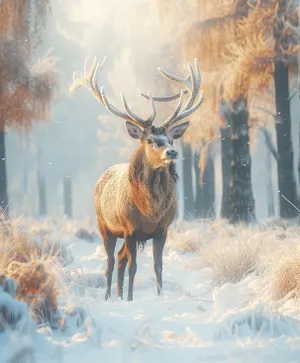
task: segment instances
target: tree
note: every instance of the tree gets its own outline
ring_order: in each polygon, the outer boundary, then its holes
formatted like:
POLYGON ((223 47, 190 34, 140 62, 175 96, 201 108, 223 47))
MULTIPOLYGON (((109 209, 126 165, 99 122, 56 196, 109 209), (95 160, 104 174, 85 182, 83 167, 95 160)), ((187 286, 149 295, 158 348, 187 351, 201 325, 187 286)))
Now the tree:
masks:
POLYGON ((0 205, 2 209, 8 211, 8 201, 7 188, 5 142, 5 132, 7 127, 15 128, 19 130, 28 129, 34 120, 46 120, 49 114, 49 103, 53 95, 57 78, 54 66, 56 59, 47 54, 42 58, 37 60, 36 64, 32 67, 28 66, 32 58, 40 44, 45 26, 46 16, 50 9, 49 0, 5 0, 0 3, 0 70, 1 74, 0 93, 0 205))
MULTIPOLYGON (((276 128, 278 155, 278 181, 280 193, 280 215, 285 218, 293 217, 298 212, 296 207, 297 201, 296 186, 293 168, 293 153, 291 133, 290 96, 289 75, 298 66, 299 36, 298 28, 293 27, 298 23, 299 2, 280 0, 262 1, 243 1, 233 2, 234 10, 218 19, 213 19, 198 23, 197 28, 202 30, 202 39, 207 38, 211 42, 213 33, 217 36, 216 23, 229 25, 228 20, 233 17, 237 20, 233 38, 226 43, 229 35, 225 35, 226 48, 223 52, 226 62, 222 64, 223 75, 220 79, 221 95, 225 102, 229 103, 233 112, 229 119, 237 121, 235 105, 243 105, 244 111, 238 113, 241 117, 238 123, 231 125, 232 130, 238 131, 233 136, 232 151, 244 156, 249 155, 249 147, 238 142, 235 138, 244 134, 244 143, 248 142, 246 123, 246 114, 249 110, 252 98, 261 95, 271 87, 275 87, 276 128), (211 33, 205 33, 205 25, 208 21, 211 33)), ((231 185, 234 185, 234 176, 243 175, 250 178, 251 159, 245 158, 247 162, 243 164, 233 154, 232 165, 232 176, 231 185), (241 172, 236 173, 238 167, 241 172), (245 168, 244 174, 241 169, 245 168)), ((251 215, 254 208, 252 194, 249 189, 251 185, 251 179, 245 183, 243 189, 248 185, 248 190, 243 192, 247 195, 248 202, 243 205, 247 208, 251 215)), ((231 218, 235 220, 233 201, 241 202, 241 193, 237 199, 234 195, 234 186, 231 190, 231 218)), ((209 54, 209 45, 204 49, 200 40, 200 45, 196 48, 203 54, 209 54)), ((214 44, 219 50, 219 44, 214 44)))
POLYGON ((196 178, 196 191, 194 205, 194 214, 196 218, 211 218, 215 217, 215 184, 214 165, 214 161, 211 144, 207 144, 200 152, 196 150, 194 157, 194 167, 196 178))
MULTIPOLYGON (((296 216, 298 211, 293 204, 297 204, 297 197, 296 184, 293 166, 293 162, 294 156, 293 151, 291 131, 291 113, 290 98, 289 75, 289 62, 284 59, 289 46, 290 41, 285 34, 285 17, 288 18, 289 13, 293 12, 292 2, 279 0, 277 4, 276 20, 274 25, 275 55, 280 56, 275 60, 274 69, 274 81, 275 89, 276 109, 277 113, 281 118, 280 122, 276 123, 277 145, 279 158, 278 159, 278 180, 280 195, 280 213, 283 218, 290 218, 296 216)), ((294 49, 292 53, 296 50, 294 49)))
POLYGON ((266 190, 267 195, 268 211, 268 217, 273 217, 275 214, 274 198, 273 191, 272 170, 272 162, 271 157, 273 156, 277 162, 278 160, 278 154, 276 149, 272 142, 272 137, 270 131, 265 127, 261 127, 260 130, 264 136, 266 147, 265 156, 266 154, 266 160, 265 164, 267 173, 266 190))
MULTIPOLYGON (((184 61, 195 55, 199 57, 204 80, 205 102, 210 98, 214 98, 214 112, 221 112, 220 107, 225 101, 227 105, 227 126, 230 125, 233 131, 231 153, 227 151, 227 155, 231 155, 230 169, 231 168, 230 196, 224 196, 223 200, 229 201, 229 209, 226 214, 232 222, 244 221, 251 222, 255 217, 255 208, 251 180, 251 158, 249 145, 247 100, 243 94, 243 85, 239 83, 232 85, 239 93, 239 97, 223 99, 224 82, 223 71, 230 61, 226 58, 227 47, 232 44, 238 44, 241 40, 241 35, 237 26, 240 21, 248 16, 249 6, 246 0, 224 2, 219 0, 211 1, 190 1, 190 25, 182 27, 183 31, 179 38, 183 54, 184 61)), ((229 164, 226 159, 222 157, 224 175, 229 164)), ((197 113, 200 122, 202 122, 202 110, 197 113)), ((180 10, 180 15, 175 16, 175 25, 182 15, 180 10)), ((223 194, 228 192, 228 188, 224 187, 223 194)))
POLYGON ((221 150, 222 180, 222 191, 221 210, 220 212, 221 218, 230 219, 230 181, 231 177, 230 174, 231 170, 232 150, 232 137, 231 118, 230 112, 228 115, 227 107, 226 103, 221 101, 221 112, 223 119, 224 123, 223 127, 220 127, 221 146, 221 150))
MULTIPOLYGON (((294 31, 293 24, 297 23, 299 4, 291 1, 281 0, 273 0, 269 1, 257 1, 248 16, 239 23, 239 31, 243 36, 243 41, 237 46, 231 48, 231 59, 227 72, 231 73, 235 79, 234 83, 243 83, 243 93, 245 97, 254 90, 262 92, 272 86, 275 90, 276 124, 276 128, 278 155, 278 180, 280 199, 280 216, 284 218, 290 218, 299 212, 295 206, 297 202, 296 186, 293 165, 293 152, 291 132, 290 92, 289 77, 293 70, 297 70, 299 43, 297 36, 294 31)), ((232 95, 232 87, 223 87, 231 93, 228 98, 237 97, 237 95, 232 95)))
POLYGON ((184 211, 184 219, 192 219, 194 216, 194 199, 193 190, 192 167, 192 149, 190 145, 182 141, 183 165, 183 189, 184 211))

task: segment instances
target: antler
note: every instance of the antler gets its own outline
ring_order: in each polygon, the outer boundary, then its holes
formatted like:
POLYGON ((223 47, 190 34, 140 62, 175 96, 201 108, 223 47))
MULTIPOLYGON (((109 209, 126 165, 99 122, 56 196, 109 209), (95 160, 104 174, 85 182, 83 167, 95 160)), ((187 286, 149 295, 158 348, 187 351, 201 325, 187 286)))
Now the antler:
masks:
POLYGON ((89 71, 87 67, 88 58, 86 58, 84 66, 84 72, 83 76, 78 78, 76 72, 74 72, 73 77, 73 83, 70 88, 69 91, 70 94, 74 93, 76 90, 83 87, 88 89, 88 90, 100 103, 104 105, 109 112, 116 117, 120 117, 144 129, 150 126, 153 122, 156 116, 156 111, 154 103, 150 93, 147 97, 151 102, 152 112, 148 119, 145 120, 140 117, 131 111, 128 105, 123 93, 121 93, 121 98, 124 104, 125 109, 126 113, 118 110, 115 106, 111 104, 108 100, 103 85, 99 91, 97 80, 97 72, 102 70, 107 57, 105 57, 100 65, 95 56, 92 67, 89 71))
MULTIPOLYGON (((184 88, 181 88, 180 92, 169 96, 163 97, 153 97, 152 100, 159 102, 168 102, 179 98, 179 101, 174 111, 160 126, 167 128, 176 123, 184 119, 190 115, 198 109, 202 103, 204 97, 203 90, 201 90, 198 101, 193 105, 200 89, 201 83, 201 74, 199 64, 196 57, 194 61, 195 67, 195 71, 194 71, 190 62, 188 65, 190 75, 185 78, 180 77, 158 68, 159 72, 166 78, 180 84, 184 88), (183 95, 189 93, 189 98, 184 107, 182 109, 183 95)), ((143 97, 149 99, 148 95, 142 94, 143 97)))

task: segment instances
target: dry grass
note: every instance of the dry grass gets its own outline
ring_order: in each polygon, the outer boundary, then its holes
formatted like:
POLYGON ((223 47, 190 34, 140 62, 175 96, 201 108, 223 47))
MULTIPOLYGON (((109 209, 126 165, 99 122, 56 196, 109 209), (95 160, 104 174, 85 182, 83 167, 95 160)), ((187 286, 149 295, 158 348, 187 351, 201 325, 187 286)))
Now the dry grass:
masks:
POLYGON ((217 241, 202 249, 201 254, 201 265, 212 268, 214 277, 213 284, 219 286, 229 282, 236 283, 240 281, 248 275, 257 272, 262 268, 260 258, 264 251, 264 247, 260 242, 250 238, 240 239, 241 238, 236 238, 230 241, 228 240, 217 241))
POLYGON ((57 302, 58 290, 56 286, 56 275, 48 262, 42 261, 31 261, 27 263, 21 263, 13 262, 8 269, 8 274, 16 280, 18 284, 16 292, 16 296, 18 300, 26 302, 33 316, 39 324, 45 322, 50 323, 50 327, 57 327, 58 325, 59 316, 57 308, 57 302))
POLYGON ((274 253, 274 257, 272 259, 267 272, 269 274, 271 282, 271 297, 276 300, 283 299, 300 298, 300 248, 299 243, 293 243, 283 247, 276 253, 274 253))
MULTIPOLYGON (((188 222, 179 221, 170 229, 166 246, 168 250, 175 250, 181 253, 193 253, 198 261, 199 268, 208 267, 213 271, 213 286, 220 286, 226 282, 237 283, 250 274, 260 275, 268 280, 267 293, 272 299, 291 298, 300 298, 300 247, 297 247, 299 239, 298 220, 286 222, 280 219, 273 219, 251 227, 233 226, 222 220, 211 221, 207 220, 188 222)), ((65 258, 62 254, 60 245, 47 242, 35 243, 23 233, 18 232, 14 227, 10 227, 5 230, 2 225, 2 234, 0 234, 0 271, 8 272, 18 280, 22 282, 21 286, 34 286, 34 277, 30 283, 30 273, 25 271, 31 271, 32 276, 38 275, 43 283, 38 285, 43 287, 34 294, 42 296, 47 310, 55 312, 57 291, 55 285, 57 278, 57 262, 62 263, 65 258)), ((32 234, 47 236, 55 236, 55 234, 74 236, 79 227, 94 231, 90 220, 79 224, 73 221, 64 226, 53 219, 43 221, 23 220, 22 225, 28 227, 32 234)), ((102 287, 103 282, 99 274, 90 274, 72 268, 71 270, 65 269, 62 275, 67 285, 73 286, 73 294, 82 296, 94 288, 102 287)), ((44 309, 38 304, 38 300, 27 291, 20 291, 21 299, 36 307, 37 316, 44 309)))
POLYGON ((86 230, 87 233, 95 237, 99 235, 98 229, 93 223, 92 218, 88 217, 83 220, 70 220, 65 216, 61 218, 50 217, 41 219, 37 219, 20 216, 13 218, 13 226, 24 229, 29 233, 36 236, 42 236, 47 237, 56 238, 63 235, 68 236, 75 236, 78 231, 82 229, 86 230))
POLYGON ((191 252, 200 254, 199 267, 210 267, 213 272, 213 285, 221 286, 223 284, 228 282, 237 283, 249 274, 257 271, 262 268, 260 258, 266 249, 267 243, 262 244, 261 237, 263 233, 259 234, 253 230, 240 227, 234 227, 220 220, 216 221, 207 221, 198 222, 187 222, 181 223, 171 230, 169 235, 167 247, 185 252, 191 252))
POLYGON ((276 300, 281 299, 300 298, 300 252, 299 239, 300 235, 299 224, 299 219, 285 221, 279 218, 265 221, 258 225, 250 227, 239 226, 235 227, 227 224, 220 220, 212 221, 178 222, 170 231, 167 243, 167 248, 183 252, 191 252, 199 255, 199 268, 210 267, 213 273, 213 286, 220 286, 227 282, 237 283, 250 274, 260 275, 268 281, 267 291, 270 298, 276 300))
POLYGON ((40 243, 31 239, 24 233, 9 225, 2 224, 0 236, 0 273, 13 278, 17 282, 16 298, 21 301, 26 302, 34 318, 40 323, 48 322, 53 327, 57 327, 58 314, 57 305, 57 300, 58 290, 56 285, 58 272, 65 262, 65 257, 66 251, 62 252, 63 249, 61 245, 47 241, 40 243))
POLYGON ((81 268, 76 266, 71 269, 66 269, 64 272, 64 280, 66 284, 70 287, 70 293, 75 294, 73 295, 80 296, 93 295, 96 289, 105 287, 106 281, 105 277, 101 273, 93 272, 88 272, 81 268))
POLYGON ((231 226, 220 220, 216 221, 208 220, 199 220, 195 221, 177 221, 175 225, 169 230, 167 242, 167 248, 183 252, 189 252, 196 253, 200 252, 201 248, 209 243, 216 238, 216 235, 229 234, 232 228, 231 226))
POLYGON ((46 235, 41 233, 40 237, 45 237, 45 239, 41 241, 37 239, 30 238, 28 234, 21 231, 19 229, 12 225, 2 223, 0 226, 0 270, 7 267, 10 262, 15 261, 23 263, 33 260, 55 258, 58 262, 64 266, 73 262, 73 258, 67 247, 56 241, 51 241, 46 238, 46 235))

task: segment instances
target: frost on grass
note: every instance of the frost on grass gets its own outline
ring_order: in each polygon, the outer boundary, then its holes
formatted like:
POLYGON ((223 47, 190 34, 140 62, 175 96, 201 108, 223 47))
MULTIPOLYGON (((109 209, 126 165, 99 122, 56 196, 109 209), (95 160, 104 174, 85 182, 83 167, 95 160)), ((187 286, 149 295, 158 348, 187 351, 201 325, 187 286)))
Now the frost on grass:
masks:
POLYGON ((214 340, 217 341, 229 339, 256 338, 275 338, 283 335, 292 337, 299 336, 300 332, 300 322, 297 320, 283 315, 277 312, 272 311, 267 305, 257 305, 257 306, 245 309, 238 312, 232 311, 226 316, 219 330, 214 334, 214 340))
POLYGON ((78 228, 75 233, 75 237, 79 238, 80 239, 84 240, 87 242, 92 243, 96 241, 97 237, 98 237, 96 233, 85 228, 78 228))
POLYGON ((5 275, 1 275, 0 278, 0 332, 7 328, 14 329, 19 321, 28 315, 27 310, 27 305, 15 299, 16 295, 17 285, 15 281, 11 278, 7 278, 5 275))
POLYGON ((167 248, 183 252, 187 252, 198 253, 203 245, 207 244, 207 242, 214 238, 215 234, 215 229, 217 224, 219 223, 207 220, 208 221, 179 221, 169 230, 167 242, 167 248))
POLYGON ((101 273, 95 272, 88 272, 82 268, 76 266, 69 269, 65 269, 64 274, 64 280, 66 284, 70 287, 70 292, 74 293, 76 296, 95 295, 95 289, 104 288, 106 282, 105 278, 101 273))
POLYGON ((19 299, 27 303, 32 314, 38 323, 48 322, 52 328, 58 328, 59 312, 58 314, 57 301, 58 291, 56 285, 56 276, 53 272, 51 266, 46 262, 31 261, 28 263, 13 263, 8 267, 8 272, 18 283, 18 287, 16 293, 19 299))
POLYGON ((50 217, 41 219, 28 218, 24 218, 20 217, 14 220, 14 225, 24 229, 34 235, 41 236, 51 236, 56 235, 60 236, 62 235, 75 237, 82 238, 92 239, 99 238, 99 235, 97 227, 93 225, 92 219, 88 217, 84 220, 70 220, 65 216, 61 218, 50 217))
POLYGON ((24 262, 28 262, 29 260, 48 257, 53 259, 55 258, 61 265, 65 266, 71 264, 73 260, 72 254, 66 246, 56 241, 51 241, 45 238, 45 239, 41 241, 30 237, 27 233, 23 232, 12 226, 8 227, 2 224, 0 226, 0 268, 12 261, 24 262))
MULTIPOLYGON (((221 286, 226 283, 237 283, 251 273, 260 273, 265 269, 264 260, 266 255, 275 236, 282 234, 282 230, 274 231, 268 231, 255 227, 246 228, 242 226, 234 226, 229 224, 222 220, 211 221, 207 220, 202 221, 186 222, 181 222, 176 224, 170 229, 168 237, 167 246, 169 250, 171 249, 183 252, 191 252, 199 256, 199 268, 208 267, 213 271, 213 286, 221 286)), ((281 239, 278 236, 277 241, 281 239)))
POLYGON ((29 313, 26 304, 15 299, 15 295, 17 288, 16 282, 11 278, 1 275, 0 280, 0 329, 1 339, 5 336, 9 339, 3 339, 3 341, 7 340, 7 344, 1 347, 0 351, 1 363, 31 363, 36 362, 35 352, 35 348, 30 342, 35 334, 35 326, 29 313))
POLYGON ((247 276, 253 274, 266 278, 267 284, 264 289, 272 299, 293 298, 300 298, 300 252, 299 241, 300 233, 298 220, 286 221, 278 218, 264 221, 257 225, 248 227, 231 225, 221 220, 210 221, 176 222, 169 231, 167 243, 167 249, 176 251, 193 253, 200 258, 197 265, 199 269, 205 267, 211 269, 213 277, 212 286, 222 286, 228 283, 238 283, 247 276))
POLYGON ((43 246, 29 238, 26 234, 18 231, 13 228, 11 228, 0 235, 0 273, 13 278, 17 285, 15 293, 17 299, 26 303, 33 317, 40 323, 48 322, 53 327, 57 326, 56 322, 58 318, 57 305, 57 288, 56 283, 59 266, 59 259, 56 258, 59 254, 59 250, 44 248, 43 246))
POLYGON ((9 349, 9 352, 5 352, 6 357, 5 355, 3 358, 3 363, 33 363, 36 361, 35 356, 35 351, 33 347, 28 345, 22 344, 20 348, 18 345, 16 349, 9 349))
POLYGON ((293 244, 285 246, 275 253, 269 266, 268 271, 271 283, 271 297, 274 299, 283 299, 300 298, 300 249, 299 242, 293 244))
POLYGON ((244 233, 240 233, 235 236, 216 240, 201 249, 200 265, 212 268, 213 274, 213 285, 220 286, 228 282, 235 283, 239 282, 249 274, 258 272, 262 267, 261 262, 261 258, 264 254, 267 247, 260 238, 251 234, 251 230, 244 233))

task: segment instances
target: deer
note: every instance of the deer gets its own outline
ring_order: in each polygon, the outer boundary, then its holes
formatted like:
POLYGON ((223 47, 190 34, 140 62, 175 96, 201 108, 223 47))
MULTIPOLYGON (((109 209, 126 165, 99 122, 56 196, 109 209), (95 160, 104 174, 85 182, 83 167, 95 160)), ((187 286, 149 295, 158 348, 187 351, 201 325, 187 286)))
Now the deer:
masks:
POLYGON ((163 251, 169 228, 174 220, 178 205, 176 184, 178 179, 175 163, 178 158, 178 153, 173 146, 173 141, 182 137, 190 123, 186 118, 196 111, 200 106, 204 98, 203 90, 200 91, 201 83, 201 74, 198 61, 195 57, 195 71, 189 62, 189 75, 183 78, 168 72, 158 67, 158 71, 167 79, 175 82, 181 86, 179 92, 169 96, 157 97, 152 97, 150 93, 140 95, 150 101, 152 111, 149 117, 145 119, 137 115, 130 109, 123 93, 120 94, 126 111, 121 111, 109 102, 103 86, 99 90, 98 81, 98 73, 103 67, 106 57, 99 63, 95 57, 92 67, 88 70, 86 58, 83 75, 78 77, 74 71, 72 84, 69 91, 70 95, 80 88, 85 88, 106 108, 109 113, 126 121, 126 126, 129 136, 139 141, 139 145, 131 157, 128 163, 122 163, 111 166, 101 175, 94 188, 94 207, 100 232, 107 255, 106 283, 105 300, 111 298, 112 277, 115 264, 115 251, 117 238, 125 239, 117 255, 117 297, 123 300, 124 273, 128 264, 128 291, 127 300, 132 302, 135 275, 137 271, 137 251, 139 246, 152 239, 153 249, 154 270, 156 281, 157 295, 161 296, 163 292, 162 272, 163 268, 163 251), (171 115, 158 126, 153 125, 156 115, 155 102, 168 102, 179 99, 178 103, 171 115), (189 96, 183 107, 183 99, 185 94, 189 96))

